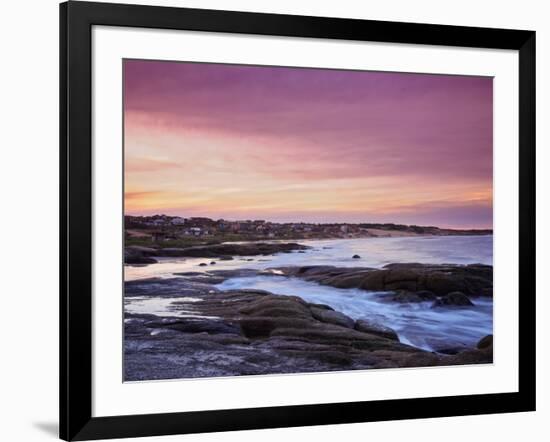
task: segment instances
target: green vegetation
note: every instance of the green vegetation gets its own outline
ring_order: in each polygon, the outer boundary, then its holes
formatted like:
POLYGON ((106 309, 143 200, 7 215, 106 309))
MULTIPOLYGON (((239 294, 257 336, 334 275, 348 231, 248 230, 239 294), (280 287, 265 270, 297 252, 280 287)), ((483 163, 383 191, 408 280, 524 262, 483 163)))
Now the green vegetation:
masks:
MULTIPOLYGON (((182 248, 200 245, 211 245, 226 242, 255 241, 266 241, 266 236, 256 236, 239 234, 235 234, 227 233, 229 234, 195 237, 182 237, 175 239, 165 239, 158 241, 152 241, 151 237, 142 237, 126 236, 125 242, 125 246, 140 246, 158 248, 182 248)), ((299 235, 286 237, 283 239, 301 239, 299 235)))

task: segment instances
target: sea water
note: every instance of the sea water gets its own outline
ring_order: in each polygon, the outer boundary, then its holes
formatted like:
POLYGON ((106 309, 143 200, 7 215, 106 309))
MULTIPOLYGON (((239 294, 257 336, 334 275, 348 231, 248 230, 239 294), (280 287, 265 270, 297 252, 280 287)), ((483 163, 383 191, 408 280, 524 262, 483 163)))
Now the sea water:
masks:
MULTIPOLYGON (((485 297, 472 298, 475 307, 461 308, 432 308, 431 302, 404 304, 388 301, 388 294, 356 289, 339 289, 291 277, 261 276, 231 278, 216 287, 222 290, 233 289, 261 289, 277 294, 298 296, 308 302, 325 304, 355 319, 365 318, 392 328, 397 332, 401 341, 427 350, 464 346, 471 347, 482 337, 493 332, 493 299, 485 297)), ((437 264, 464 264, 479 263, 492 265, 492 235, 478 236, 440 236, 319 240, 296 241, 311 247, 304 252, 282 253, 270 256, 238 257, 231 261, 222 261, 200 258, 159 259, 159 263, 145 266, 125 266, 125 280, 155 277, 173 277, 176 272, 196 271, 201 272, 217 269, 237 269, 241 268, 264 269, 272 267, 314 265, 332 265, 340 267, 369 267, 380 268, 387 264, 410 262, 437 264), (207 263, 208 267, 200 267, 199 263, 207 263), (360 259, 353 259, 353 255, 359 255, 360 259)))

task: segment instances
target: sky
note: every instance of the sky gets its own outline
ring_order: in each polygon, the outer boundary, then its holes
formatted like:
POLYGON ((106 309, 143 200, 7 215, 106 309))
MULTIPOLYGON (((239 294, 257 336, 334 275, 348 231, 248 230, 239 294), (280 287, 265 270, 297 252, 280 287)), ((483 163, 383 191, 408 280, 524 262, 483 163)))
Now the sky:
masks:
POLYGON ((157 61, 124 60, 125 213, 133 215, 169 214, 186 217, 203 216, 233 220, 262 219, 279 222, 388 222, 456 228, 492 228, 492 78, 458 76, 157 61))

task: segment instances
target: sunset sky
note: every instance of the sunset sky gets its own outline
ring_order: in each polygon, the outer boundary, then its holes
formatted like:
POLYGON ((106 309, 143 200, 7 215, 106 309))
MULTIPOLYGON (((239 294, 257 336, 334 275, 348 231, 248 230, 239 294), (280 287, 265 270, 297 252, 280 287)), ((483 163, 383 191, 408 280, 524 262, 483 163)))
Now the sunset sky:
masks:
POLYGON ((125 171, 125 213, 134 215, 163 214, 232 219, 264 219, 273 221, 340 222, 389 222, 463 228, 492 228, 492 78, 373 72, 126 60, 124 65, 125 171))

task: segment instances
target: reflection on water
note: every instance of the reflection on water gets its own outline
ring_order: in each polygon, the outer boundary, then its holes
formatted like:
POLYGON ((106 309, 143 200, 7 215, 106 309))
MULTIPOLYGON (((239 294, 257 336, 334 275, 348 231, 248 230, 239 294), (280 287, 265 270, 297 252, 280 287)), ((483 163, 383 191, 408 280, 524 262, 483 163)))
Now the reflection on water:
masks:
POLYGON ((213 317, 201 315, 194 311, 192 304, 198 302, 203 301, 199 298, 187 297, 173 297, 169 298, 155 297, 132 297, 125 299, 125 312, 133 314, 151 314, 166 317, 177 317, 198 318, 217 319, 213 317))
POLYGON ((129 280, 153 277, 172 277, 174 272, 197 271, 205 271, 213 269, 237 269, 241 268, 264 269, 270 267, 310 265, 333 265, 347 267, 381 267, 389 263, 414 262, 435 264, 442 263, 464 264, 475 263, 492 264, 492 235, 482 236, 438 236, 391 238, 369 238, 342 240, 310 240, 297 242, 313 247, 302 253, 282 253, 271 256, 237 257, 231 261, 218 261, 207 258, 159 258, 159 263, 142 266, 125 266, 125 279, 129 280), (353 259, 352 255, 359 255, 362 259, 353 259), (207 267, 200 267, 199 263, 207 263, 207 267), (216 265, 209 265, 214 260, 216 265))

